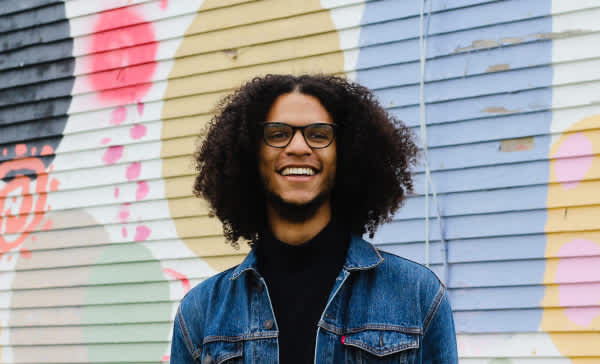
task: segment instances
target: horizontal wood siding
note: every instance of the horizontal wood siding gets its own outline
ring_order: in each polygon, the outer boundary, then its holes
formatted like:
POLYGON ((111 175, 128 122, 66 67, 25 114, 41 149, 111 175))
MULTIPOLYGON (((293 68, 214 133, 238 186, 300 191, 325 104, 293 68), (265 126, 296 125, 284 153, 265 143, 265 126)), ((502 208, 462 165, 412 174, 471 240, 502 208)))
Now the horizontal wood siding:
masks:
MULTIPOLYGON (((191 156, 201 129, 210 120, 216 101, 256 74, 320 72, 345 75, 373 89, 382 104, 419 134, 420 36, 420 1, 305 0, 115 0, 99 2, 83 0, 4 0, 0 12, 0 363, 168 363, 172 321, 178 302, 189 289, 211 275, 238 263, 249 250, 244 244, 237 250, 224 242, 221 225, 190 192, 195 173, 191 156)), ((433 0, 425 6, 427 50, 424 80, 429 164, 442 222, 438 225, 436 203, 429 197, 429 265, 447 285, 455 314, 461 363, 594 363, 600 361, 600 277, 595 268, 600 262, 600 128, 599 79, 600 1, 553 0, 433 0)), ((390 223, 381 227, 373 240, 382 249, 421 262, 425 262, 425 164, 415 168, 415 192, 390 223)))

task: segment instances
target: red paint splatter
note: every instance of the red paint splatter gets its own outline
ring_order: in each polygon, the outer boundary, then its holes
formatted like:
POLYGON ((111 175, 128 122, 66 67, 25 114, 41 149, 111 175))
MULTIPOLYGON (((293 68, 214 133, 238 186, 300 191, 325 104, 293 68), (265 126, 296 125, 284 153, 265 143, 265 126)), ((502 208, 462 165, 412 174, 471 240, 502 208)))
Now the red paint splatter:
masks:
POLYGON ((184 294, 188 292, 191 288, 191 286, 188 278, 183 274, 173 269, 169 268, 164 268, 163 271, 164 273, 173 278, 181 281, 184 290, 184 294))
POLYGON ((132 139, 136 140, 141 138, 145 136, 147 132, 147 130, 146 126, 138 124, 135 124, 130 130, 130 135, 132 139))
POLYGON ((119 197, 119 187, 115 187, 114 192, 114 197, 117 198, 119 197))
POLYGON ((123 146, 112 146, 107 149, 102 158, 103 161, 107 164, 113 164, 117 162, 122 156, 124 148, 123 146))
POLYGON ((31 251, 28 250, 24 248, 22 248, 19 250, 22 258, 26 259, 30 259, 32 255, 31 251))
POLYGON ((108 138, 104 138, 101 140, 101 144, 105 145, 109 143, 111 140, 111 138, 106 137, 108 138))
POLYGON ((121 223, 126 223, 129 218, 130 214, 130 210, 129 209, 130 205, 129 203, 125 203, 120 206, 120 209, 118 214, 118 218, 121 223))
POLYGON ((54 153, 54 149, 49 145, 44 145, 42 148, 40 155, 43 156, 51 155, 54 153))
POLYGON ((127 109, 123 106, 119 106, 111 113, 111 117, 110 124, 113 125, 117 126, 124 122, 127 116, 127 109))
POLYGON ((140 116, 143 114, 144 108, 144 103, 140 102, 138 102, 137 105, 137 111, 140 116))
POLYGON ((160 6, 162 10, 165 10, 168 6, 168 0, 161 0, 160 6))
POLYGON ((142 225, 136 227, 136 233, 134 239, 134 241, 145 241, 149 236, 151 232, 150 228, 144 225, 142 225))
POLYGON ((127 236, 127 231, 126 227, 122 227, 121 233, 122 231, 122 235, 125 239, 127 236))
POLYGON ((60 183, 57 179, 52 179, 50 183, 50 191, 54 192, 58 190, 60 183))
POLYGON ((131 181, 138 178, 141 172, 141 163, 139 162, 135 162, 130 164, 127 168, 126 173, 126 178, 130 181, 131 181))
POLYGON ((52 220, 47 220, 45 224, 42 226, 42 230, 50 230, 52 228, 53 224, 52 220))
POLYGON ((147 182, 145 181, 140 181, 137 183, 136 196, 136 200, 138 200, 138 201, 143 199, 148 195, 149 191, 149 186, 147 182))
POLYGON ((163 357, 162 355, 161 362, 169 362, 170 360, 170 355, 164 355, 163 357))
POLYGON ((28 147, 24 144, 17 144, 15 147, 15 153, 17 157, 24 156, 27 152, 28 147))
POLYGON ((33 156, 36 155, 37 151, 37 147, 33 146, 31 149, 30 154, 31 155, 33 156))
POLYGON ((101 13, 94 27, 94 33, 90 45, 92 56, 90 67, 90 82, 94 89, 99 91, 99 99, 126 102, 139 101, 148 91, 152 85, 151 80, 156 67, 155 59, 157 47, 153 25, 145 20, 131 8, 124 7, 101 13))

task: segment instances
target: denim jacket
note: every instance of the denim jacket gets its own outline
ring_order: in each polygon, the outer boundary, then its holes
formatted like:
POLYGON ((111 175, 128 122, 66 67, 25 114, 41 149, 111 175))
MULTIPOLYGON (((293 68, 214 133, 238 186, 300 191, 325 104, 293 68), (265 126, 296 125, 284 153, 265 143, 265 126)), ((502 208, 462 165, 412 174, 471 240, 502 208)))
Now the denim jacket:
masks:
MULTIPOLYGON (((359 237, 352 237, 344 266, 337 278, 316 331, 315 363, 458 363, 456 341, 452 313, 444 286, 430 270, 416 263, 379 250, 359 237)), ((189 292, 181 302, 175 319, 171 352, 171 364, 191 363, 214 364, 252 363, 271 364, 278 363, 278 328, 265 282, 256 269, 256 256, 253 249, 241 264, 206 280, 189 292)))

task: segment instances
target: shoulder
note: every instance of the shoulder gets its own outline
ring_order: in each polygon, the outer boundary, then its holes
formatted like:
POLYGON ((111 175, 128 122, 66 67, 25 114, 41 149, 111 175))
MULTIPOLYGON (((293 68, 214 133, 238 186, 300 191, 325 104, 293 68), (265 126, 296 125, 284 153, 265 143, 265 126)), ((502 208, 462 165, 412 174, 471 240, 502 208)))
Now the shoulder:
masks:
POLYGON ((215 302, 212 302, 222 296, 223 292, 229 289, 232 283, 230 279, 234 270, 237 266, 231 268, 207 278, 189 291, 183 298, 180 303, 179 311, 186 319, 194 317, 196 321, 199 314, 203 314, 208 306, 209 307, 215 302))
POLYGON ((443 286, 443 284, 435 273, 429 268, 419 263, 394 254, 376 248, 378 252, 383 258, 383 262, 378 268, 386 271, 387 273, 392 274, 398 278, 402 277, 402 279, 429 285, 437 287, 443 286))

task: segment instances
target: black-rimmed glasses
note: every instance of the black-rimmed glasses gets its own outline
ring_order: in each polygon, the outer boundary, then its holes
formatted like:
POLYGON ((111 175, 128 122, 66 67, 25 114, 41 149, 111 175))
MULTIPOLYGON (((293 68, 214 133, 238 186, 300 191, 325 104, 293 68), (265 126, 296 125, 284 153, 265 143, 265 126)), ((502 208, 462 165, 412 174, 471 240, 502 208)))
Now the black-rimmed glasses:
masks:
POLYGON ((333 141, 335 137, 335 129, 337 125, 329 123, 315 123, 302 126, 294 126, 280 122, 265 122, 260 124, 263 128, 263 138, 266 144, 272 147, 279 148, 284 148, 288 146, 295 134, 296 130, 300 130, 307 145, 312 148, 319 149, 328 147, 333 141))

